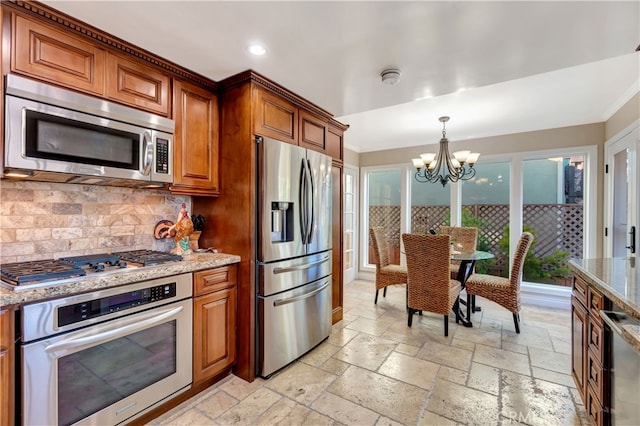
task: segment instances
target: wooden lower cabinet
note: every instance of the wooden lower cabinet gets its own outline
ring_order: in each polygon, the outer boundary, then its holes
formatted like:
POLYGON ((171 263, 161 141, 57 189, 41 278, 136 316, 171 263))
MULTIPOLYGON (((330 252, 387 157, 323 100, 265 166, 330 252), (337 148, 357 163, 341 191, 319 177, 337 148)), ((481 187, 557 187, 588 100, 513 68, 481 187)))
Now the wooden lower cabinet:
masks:
POLYGON ((591 287, 579 277, 574 277, 572 303, 572 375, 585 406, 588 417, 593 425, 607 425, 609 421, 610 393, 610 355, 609 345, 604 332, 603 321, 599 314, 600 310, 609 308, 610 302, 597 290, 591 287))
POLYGON ((15 354, 14 345, 14 311, 10 309, 2 309, 0 312, 0 426, 6 426, 13 425, 15 416, 14 409, 14 385, 15 381, 14 372, 14 358, 15 354))
POLYGON ((237 266, 232 265, 194 273, 193 326, 193 380, 194 384, 210 378, 230 368, 236 360, 236 288, 237 266))

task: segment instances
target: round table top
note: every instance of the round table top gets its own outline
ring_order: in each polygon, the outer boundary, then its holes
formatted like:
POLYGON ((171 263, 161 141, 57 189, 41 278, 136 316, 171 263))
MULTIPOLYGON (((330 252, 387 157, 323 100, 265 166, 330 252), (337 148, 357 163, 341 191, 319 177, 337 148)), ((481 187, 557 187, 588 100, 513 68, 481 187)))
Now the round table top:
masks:
POLYGON ((494 258, 494 253, 476 250, 474 251, 455 251, 451 252, 451 260, 484 260, 494 258))

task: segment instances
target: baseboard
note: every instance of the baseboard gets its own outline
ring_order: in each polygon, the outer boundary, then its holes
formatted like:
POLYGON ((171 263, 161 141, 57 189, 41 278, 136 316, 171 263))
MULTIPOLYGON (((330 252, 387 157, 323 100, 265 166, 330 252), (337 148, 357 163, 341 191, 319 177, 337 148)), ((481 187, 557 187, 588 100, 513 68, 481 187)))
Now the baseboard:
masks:
POLYGON ((521 287, 521 296, 522 302, 531 305, 535 305, 563 309, 569 309, 571 305, 571 287, 562 287, 551 285, 528 283, 523 283, 521 287))

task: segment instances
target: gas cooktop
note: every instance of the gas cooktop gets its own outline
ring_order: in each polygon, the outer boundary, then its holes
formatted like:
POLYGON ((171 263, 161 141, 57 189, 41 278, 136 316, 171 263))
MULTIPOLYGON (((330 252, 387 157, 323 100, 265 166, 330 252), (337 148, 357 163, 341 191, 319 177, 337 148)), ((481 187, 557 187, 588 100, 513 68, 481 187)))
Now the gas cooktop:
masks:
POLYGON ((0 286, 11 289, 29 289, 49 285, 54 285, 60 280, 122 269, 153 265, 184 260, 181 256, 167 253, 149 250, 134 250, 121 252, 65 257, 57 259, 13 263, 0 265, 0 286))

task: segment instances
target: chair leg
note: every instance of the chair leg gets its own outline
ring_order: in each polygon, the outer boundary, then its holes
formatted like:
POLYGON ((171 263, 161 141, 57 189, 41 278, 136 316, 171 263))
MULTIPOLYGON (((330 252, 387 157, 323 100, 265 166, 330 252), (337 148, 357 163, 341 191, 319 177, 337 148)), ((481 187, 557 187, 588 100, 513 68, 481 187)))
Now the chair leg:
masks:
POLYGON ((408 308, 408 327, 411 327, 412 325, 412 317, 414 313, 414 309, 410 308, 408 308))
POLYGON ((374 304, 377 304, 378 296, 378 291, 380 290, 376 289, 374 304))
POLYGON ((513 313, 513 316, 516 333, 520 334, 519 321, 519 314, 517 313, 513 313))
POLYGON ((468 293, 468 289, 467 291, 467 302, 466 311, 467 320, 471 321, 471 313, 473 312, 472 305, 474 297, 474 296, 468 293))
POLYGON ((447 337, 448 335, 449 315, 444 315, 444 336, 447 337))
POLYGON ((384 287, 383 292, 383 297, 387 297, 386 296, 387 287, 384 287))

